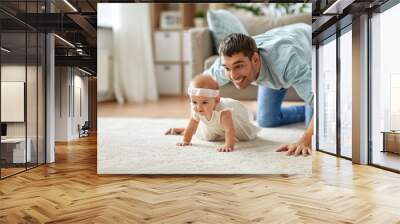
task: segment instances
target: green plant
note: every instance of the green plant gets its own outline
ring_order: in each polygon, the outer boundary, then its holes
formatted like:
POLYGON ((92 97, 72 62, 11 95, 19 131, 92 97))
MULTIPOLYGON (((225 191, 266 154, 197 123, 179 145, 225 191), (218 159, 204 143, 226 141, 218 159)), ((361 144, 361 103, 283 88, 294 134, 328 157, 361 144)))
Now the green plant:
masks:
POLYGON ((280 10, 284 12, 284 14, 288 15, 291 14, 301 13, 305 12, 308 6, 307 3, 272 3, 268 4, 267 2, 267 7, 269 5, 276 10, 280 10))
POLYGON ((194 15, 195 18, 204 18, 205 16, 205 12, 203 11, 196 11, 194 15))
POLYGON ((262 11, 260 6, 252 4, 240 3, 230 3, 225 6, 230 7, 232 8, 245 10, 250 12, 254 15, 257 16, 261 16, 265 14, 262 11))
POLYGON ((261 16, 265 15, 265 13, 269 14, 282 15, 288 15, 292 14, 303 13, 310 9, 310 3, 227 3, 226 7, 243 10, 251 12, 253 15, 257 16, 261 16))

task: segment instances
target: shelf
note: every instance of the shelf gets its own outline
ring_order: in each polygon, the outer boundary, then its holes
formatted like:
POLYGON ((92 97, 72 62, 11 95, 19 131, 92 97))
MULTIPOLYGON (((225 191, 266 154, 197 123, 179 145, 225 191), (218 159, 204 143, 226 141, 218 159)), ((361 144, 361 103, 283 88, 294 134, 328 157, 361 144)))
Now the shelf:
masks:
POLYGON ((180 13, 181 17, 179 27, 181 28, 176 28, 170 30, 182 30, 192 27, 194 27, 194 15, 196 8, 196 4, 194 3, 152 3, 151 8, 152 27, 153 31, 158 30, 169 30, 171 29, 161 29, 160 27, 160 23, 161 13, 164 11, 176 11, 180 13))

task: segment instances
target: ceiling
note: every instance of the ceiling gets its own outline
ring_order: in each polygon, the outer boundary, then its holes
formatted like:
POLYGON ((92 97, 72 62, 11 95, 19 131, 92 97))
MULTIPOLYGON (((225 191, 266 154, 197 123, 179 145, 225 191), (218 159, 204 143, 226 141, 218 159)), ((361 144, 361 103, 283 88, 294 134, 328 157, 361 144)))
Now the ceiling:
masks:
POLYGON ((312 14, 312 28, 313 44, 318 44, 334 34, 338 31, 351 24, 353 19, 358 16, 365 13, 372 12, 387 2, 389 0, 312 0, 313 5, 312 14))
MULTIPOLYGON (((54 32, 56 35, 55 42, 56 66, 78 66, 89 71, 95 75, 97 63, 96 58, 96 47, 97 43, 96 38, 97 17, 96 6, 99 1, 93 0, 69 0, 66 2, 62 0, 48 0, 46 9, 46 1, 36 1, 0 0, 0 19, 2 34, 2 44, 13 51, 3 58, 15 61, 25 55, 25 31, 40 32, 54 32)), ((29 59, 31 51, 34 56, 37 47, 32 44, 28 44, 26 49, 29 59)))

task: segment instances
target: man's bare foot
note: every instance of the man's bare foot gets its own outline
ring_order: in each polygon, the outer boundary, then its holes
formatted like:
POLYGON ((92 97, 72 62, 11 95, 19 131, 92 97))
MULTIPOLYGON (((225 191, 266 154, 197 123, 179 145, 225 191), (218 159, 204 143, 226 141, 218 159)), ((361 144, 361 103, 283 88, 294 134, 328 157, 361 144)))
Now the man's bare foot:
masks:
POLYGON ((185 128, 172 128, 168 129, 165 133, 165 135, 183 135, 183 131, 184 133, 185 128))

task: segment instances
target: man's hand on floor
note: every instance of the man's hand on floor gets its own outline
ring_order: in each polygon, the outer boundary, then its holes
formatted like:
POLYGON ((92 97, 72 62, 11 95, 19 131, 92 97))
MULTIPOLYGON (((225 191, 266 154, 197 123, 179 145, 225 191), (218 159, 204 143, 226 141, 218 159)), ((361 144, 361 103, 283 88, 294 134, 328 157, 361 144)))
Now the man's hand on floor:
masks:
POLYGON ((183 135, 183 131, 184 133, 185 128, 172 128, 168 129, 165 133, 165 135, 183 135))
POLYGON ((288 156, 295 155, 293 156, 297 156, 301 155, 306 156, 311 155, 312 151, 309 145, 304 144, 300 143, 295 143, 291 144, 286 144, 279 146, 276 150, 276 152, 282 152, 286 151, 288 156))
POLYGON ((276 149, 276 152, 282 152, 286 151, 288 156, 292 155, 297 156, 301 155, 306 156, 311 155, 312 151, 311 146, 313 132, 314 124, 314 116, 313 116, 309 125, 307 129, 297 143, 287 144, 282 145, 276 149))

